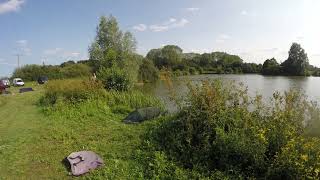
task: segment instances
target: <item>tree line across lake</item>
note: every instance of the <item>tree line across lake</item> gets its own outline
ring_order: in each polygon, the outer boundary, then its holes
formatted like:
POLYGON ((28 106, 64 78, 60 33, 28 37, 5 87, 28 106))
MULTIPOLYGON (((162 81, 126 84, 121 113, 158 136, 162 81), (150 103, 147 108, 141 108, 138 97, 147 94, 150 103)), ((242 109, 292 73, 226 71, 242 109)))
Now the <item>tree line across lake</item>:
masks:
POLYGON ((198 54, 200 53, 184 53, 181 47, 174 45, 169 45, 156 49, 151 49, 145 57, 136 53, 136 41, 133 35, 129 32, 124 32, 119 29, 117 20, 113 16, 107 17, 102 16, 97 29, 97 35, 93 42, 89 48, 89 60, 81 60, 77 62, 70 60, 59 65, 27 65, 14 71, 12 77, 20 77, 28 81, 36 80, 40 76, 48 76, 49 79, 58 79, 71 78, 85 76, 96 73, 102 80, 109 79, 109 84, 115 81, 119 83, 130 82, 152 82, 157 80, 159 76, 159 71, 163 70, 172 72, 174 75, 213 74, 231 74, 254 73, 258 74, 269 75, 320 76, 320 69, 309 64, 307 55, 302 47, 298 43, 293 43, 289 51, 289 55, 287 60, 280 64, 274 58, 266 60, 263 64, 249 63, 244 62, 239 56, 229 54, 225 52, 217 52, 198 54))

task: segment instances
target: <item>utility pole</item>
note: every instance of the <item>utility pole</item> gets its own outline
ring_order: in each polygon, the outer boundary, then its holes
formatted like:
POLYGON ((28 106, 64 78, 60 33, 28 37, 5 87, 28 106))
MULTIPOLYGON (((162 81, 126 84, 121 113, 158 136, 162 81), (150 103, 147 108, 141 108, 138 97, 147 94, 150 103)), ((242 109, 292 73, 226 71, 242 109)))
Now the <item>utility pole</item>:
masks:
POLYGON ((23 56, 20 54, 16 54, 17 58, 17 63, 19 69, 20 67, 20 56, 23 56))

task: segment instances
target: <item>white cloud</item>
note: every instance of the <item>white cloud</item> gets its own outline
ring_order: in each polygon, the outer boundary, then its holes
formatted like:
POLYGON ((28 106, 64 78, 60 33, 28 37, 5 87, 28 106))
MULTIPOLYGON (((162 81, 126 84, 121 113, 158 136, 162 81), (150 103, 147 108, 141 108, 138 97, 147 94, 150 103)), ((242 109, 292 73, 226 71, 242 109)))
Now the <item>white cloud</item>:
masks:
POLYGON ((271 53, 275 53, 279 51, 279 49, 277 48, 268 48, 264 49, 261 49, 261 52, 271 53))
POLYGON ((134 25, 133 29, 140 32, 146 31, 148 27, 146 26, 148 25, 143 24, 139 24, 135 26, 134 25))
POLYGON ((170 29, 181 28, 187 25, 189 22, 187 19, 183 18, 179 20, 175 18, 169 18, 168 20, 163 22, 163 23, 149 25, 143 24, 139 24, 132 27, 135 30, 141 32, 148 30, 152 31, 153 32, 162 32, 170 30, 170 29))
POLYGON ((19 40, 15 42, 20 46, 26 46, 28 42, 27 40, 19 40))
POLYGON ((44 55, 56 55, 63 50, 60 48, 55 48, 53 49, 48 49, 43 52, 44 55))
POLYGON ((81 54, 80 52, 72 51, 67 51, 61 48, 55 48, 51 49, 47 49, 43 51, 43 53, 45 57, 50 56, 52 58, 59 58, 66 59, 75 58, 79 58, 81 54))
POLYGON ((18 64, 13 64, 5 62, 0 62, 0 65, 15 66, 18 64))
POLYGON ((241 13, 241 15, 245 16, 249 14, 248 13, 246 10, 242 10, 241 13))
POLYGON ((28 41, 26 40, 19 40, 17 41, 16 42, 16 43, 18 47, 18 51, 17 53, 24 55, 29 55, 33 54, 30 52, 32 51, 30 47, 28 45, 28 41))
POLYGON ((159 24, 150 25, 149 28, 151 31, 156 32, 160 32, 167 31, 171 29, 180 28, 185 26, 190 22, 187 19, 183 18, 179 20, 178 20, 174 18, 170 18, 169 20, 163 23, 159 24))
POLYGON ((19 10, 21 7, 25 2, 25 0, 8 0, 8 1, 1 3, 0 4, 0 14, 2 14, 12 12, 19 11, 19 10))
POLYGON ((217 43, 223 43, 228 40, 231 39, 231 38, 232 37, 227 34, 221 34, 217 37, 216 42, 217 43))
POLYGON ((64 55, 64 57, 68 57, 66 58, 71 57, 76 58, 80 56, 80 52, 65 52, 64 55))
POLYGON ((192 7, 188 8, 185 9, 189 12, 196 12, 200 10, 200 8, 192 7))
POLYGON ((169 27, 164 25, 152 25, 149 27, 151 31, 156 32, 161 32, 169 30, 169 27))

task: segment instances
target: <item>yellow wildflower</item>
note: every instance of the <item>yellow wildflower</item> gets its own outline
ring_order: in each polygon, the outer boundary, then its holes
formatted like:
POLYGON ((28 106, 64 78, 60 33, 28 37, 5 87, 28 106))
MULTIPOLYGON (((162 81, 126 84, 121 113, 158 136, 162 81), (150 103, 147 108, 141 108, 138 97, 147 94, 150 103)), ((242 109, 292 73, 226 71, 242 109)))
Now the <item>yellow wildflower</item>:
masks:
POLYGON ((305 161, 309 160, 308 159, 308 155, 301 155, 301 159, 305 161))

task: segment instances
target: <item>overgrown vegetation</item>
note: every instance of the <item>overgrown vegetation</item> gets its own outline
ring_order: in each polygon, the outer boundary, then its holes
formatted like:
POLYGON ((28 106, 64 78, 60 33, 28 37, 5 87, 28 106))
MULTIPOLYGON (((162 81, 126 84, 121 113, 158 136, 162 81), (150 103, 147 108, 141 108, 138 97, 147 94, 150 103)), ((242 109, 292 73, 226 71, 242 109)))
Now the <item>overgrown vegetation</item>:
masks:
MULTIPOLYGON (((201 87, 190 86, 190 92, 181 111, 178 115, 166 120, 154 127, 147 136, 147 147, 155 151, 161 152, 166 160, 175 165, 175 170, 170 172, 173 177, 177 169, 182 168, 189 172, 196 172, 201 175, 207 177, 215 176, 217 172, 224 177, 235 178, 267 178, 290 179, 295 178, 302 179, 319 177, 319 152, 318 137, 309 137, 307 133, 310 125, 319 120, 319 109, 315 104, 308 102, 304 96, 297 92, 291 91, 283 94, 274 93, 270 106, 263 104, 261 95, 251 99, 247 93, 247 89, 242 86, 237 86, 233 84, 226 86, 218 81, 213 83, 204 82, 201 87)), ((169 172, 167 170, 162 176, 167 177, 169 172)))
POLYGON ((47 76, 50 80, 55 79, 66 79, 70 78, 89 77, 91 74, 91 69, 89 66, 82 64, 70 64, 62 66, 42 65, 26 65, 20 68, 14 70, 12 77, 14 78, 17 77, 23 78, 23 80, 28 81, 37 81, 37 79, 41 76, 47 76))
POLYGON ((154 106, 163 108, 160 101, 153 97, 148 95, 146 95, 139 91, 116 91, 114 90, 108 91, 103 88, 103 84, 99 82, 88 80, 74 79, 76 80, 61 80, 51 81, 45 86, 45 90, 44 95, 40 100, 40 104, 46 107, 54 107, 57 105, 63 105, 65 104, 76 105, 79 103, 97 101, 103 102, 111 108, 117 111, 123 109, 124 109, 126 113, 131 110, 137 109, 137 108, 154 106))

